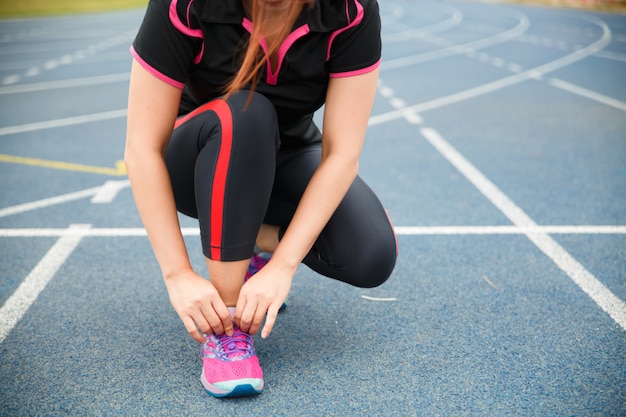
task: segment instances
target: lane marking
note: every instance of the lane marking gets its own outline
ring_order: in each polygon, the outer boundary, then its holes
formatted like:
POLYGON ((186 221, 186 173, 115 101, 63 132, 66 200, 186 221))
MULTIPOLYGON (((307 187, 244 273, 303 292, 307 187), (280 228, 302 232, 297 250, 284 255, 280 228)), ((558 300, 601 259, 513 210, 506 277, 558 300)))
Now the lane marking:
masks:
MULTIPOLYGON (((40 73, 43 67, 44 70, 53 70, 61 66, 73 64, 75 61, 82 60, 90 56, 103 51, 119 44, 122 44, 132 40, 136 32, 130 31, 101 41, 85 48, 77 51, 71 54, 66 54, 57 58, 47 61, 41 66, 37 66, 31 67, 21 74, 12 74, 4 77, 1 83, 3 85, 9 85, 18 83, 24 77, 32 76, 40 73)), ((10 48, 4 48, 0 55, 10 52, 10 48)), ((20 54, 24 52, 23 47, 18 50, 20 54)))
POLYGON ((526 226, 522 227, 516 226, 413 226, 404 226, 395 227, 396 234, 403 235, 495 235, 560 234, 626 234, 626 226, 596 225, 578 225, 541 226, 538 225, 530 227, 526 226))
POLYGON ((25 124, 0 128, 0 136, 42 130, 52 128, 62 127, 107 120, 126 117, 127 113, 127 109, 119 109, 117 110, 109 111, 65 118, 25 124))
MULTIPOLYGON (((404 108, 407 104, 401 99, 396 96, 394 90, 386 86, 383 80, 379 77, 378 83, 377 90, 379 94, 388 100, 390 105, 395 108, 404 108)), ((423 121, 422 117, 416 112, 407 111, 404 115, 404 117, 409 123, 417 125, 422 123, 423 121)))
POLYGON ((442 49, 436 50, 400 58, 385 60, 380 64, 381 71, 401 68, 457 54, 462 54, 474 50, 484 48, 508 41, 524 34, 530 25, 528 18, 524 15, 519 15, 517 25, 510 29, 495 35, 485 38, 463 44, 449 45, 449 41, 436 38, 432 36, 429 38, 423 35, 421 39, 445 47, 442 49))
POLYGON ((603 29, 603 33, 601 38, 593 43, 572 53, 555 60, 520 73, 509 76, 475 87, 425 102, 370 117, 368 126, 372 126, 403 118, 407 110, 419 113, 440 108, 452 104, 454 104, 496 91, 531 79, 541 79, 546 74, 571 64, 587 57, 595 53, 603 48, 610 42, 612 37, 610 28, 602 21, 592 16, 585 17, 592 21, 603 29))
POLYGON ((115 168, 100 167, 80 164, 26 157, 21 157, 3 154, 0 154, 0 162, 1 162, 48 168, 71 171, 116 176, 126 176, 127 174, 123 161, 117 161, 115 168))
POLYGON ((487 284, 491 286, 492 288, 497 289, 496 285, 487 277, 489 276, 483 275, 483 279, 487 282, 487 284))
POLYGON ((20 78, 18 75, 11 75, 3 78, 1 83, 2 85, 6 85, 13 84, 18 82, 20 78))
MULTIPOLYGON (((589 272, 551 237, 544 233, 525 233, 527 237, 564 272, 599 306, 622 327, 626 331, 626 303, 616 296, 594 276, 589 272)), ((434 147, 517 227, 539 227, 529 216, 453 147, 435 130, 431 128, 421 128, 420 131, 423 137, 434 147)))
POLYGON ((618 100, 584 88, 556 78, 553 78, 549 80, 550 85, 563 90, 589 99, 600 103, 626 112, 626 103, 618 100))
MULTIPOLYGON (((108 202, 105 200, 111 200, 115 197, 111 193, 111 185, 106 183, 101 186, 91 188, 61 195, 42 199, 32 202, 17 205, 0 209, 0 218, 9 216, 55 205, 62 204, 80 199, 97 196, 100 193, 99 201, 95 203, 101 203, 108 202)), ((117 192, 124 188, 126 181, 120 181, 113 187, 118 188, 117 192)), ((57 236, 61 236, 62 234, 57 234, 57 236)))
MULTIPOLYGON (((512 226, 396 226, 394 229, 397 235, 410 236, 419 236, 432 235, 436 236, 457 235, 527 235, 531 234, 598 235, 619 235, 626 234, 626 226, 598 225, 569 225, 522 227, 511 225, 512 226)), ((0 237, 58 237, 70 235, 73 231, 62 228, 0 228, 0 237)), ((146 230, 140 227, 134 228, 93 228, 80 234, 90 237, 147 237, 146 230)), ((183 227, 180 232, 185 236, 200 236, 198 227, 183 227)), ((95 194, 92 188, 91 195, 95 194)))
POLYGON ((47 207, 93 196, 99 191, 101 186, 91 188, 66 194, 48 198, 36 201, 0 209, 0 218, 25 212, 47 207))
POLYGON ((90 225, 71 225, 68 230, 74 232, 70 235, 61 237, 51 248, 14 292, 6 301, 0 309, 0 344, 4 341, 14 327, 18 323, 48 284, 62 265, 75 249, 78 245, 83 237, 85 232, 89 229, 90 225))
MULTIPOLYGON (((6 86, 0 87, 0 95, 14 94, 32 92, 43 91, 55 89, 61 89, 72 88, 96 85, 128 81, 130 78, 130 73, 121 73, 117 74, 112 74, 101 76, 97 76, 44 82, 6 86)), ((38 75, 37 68, 34 67, 29 70, 31 76, 38 75)))
POLYGON ((110 203, 114 200, 121 190, 130 187, 130 180, 123 180, 121 181, 107 181, 98 191, 91 200, 91 203, 96 204, 105 204, 110 203))
MULTIPOLYGON (((443 9, 449 9, 446 11, 452 15, 450 17, 442 21, 419 28, 411 28, 403 31, 390 34, 383 34, 383 41, 385 45, 403 42, 415 39, 420 39, 442 31, 444 31, 459 25, 463 20, 463 15, 461 11, 452 7, 445 7, 444 5, 443 9)), ((401 26, 408 27, 399 23, 395 23, 392 25, 383 27, 393 27, 397 28, 401 26)))
POLYGON ((624 54, 619 53, 605 50, 600 50, 602 51, 598 51, 595 55, 602 58, 620 61, 622 62, 626 62, 626 55, 624 54))
POLYGON ((397 301, 397 298, 393 297, 385 298, 373 297, 365 295, 361 295, 361 299, 362 298, 366 300, 378 302, 392 302, 397 301))

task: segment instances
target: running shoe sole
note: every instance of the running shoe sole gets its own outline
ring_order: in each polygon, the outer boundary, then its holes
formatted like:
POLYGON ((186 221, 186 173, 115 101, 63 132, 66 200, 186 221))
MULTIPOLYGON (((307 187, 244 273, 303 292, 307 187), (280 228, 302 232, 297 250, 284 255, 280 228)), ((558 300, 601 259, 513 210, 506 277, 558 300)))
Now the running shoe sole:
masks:
POLYGON ((201 376, 201 381, 207 393, 212 396, 218 398, 242 397, 260 394, 262 392, 264 385, 264 379, 250 378, 228 381, 214 385, 208 382, 205 377, 203 372, 201 376))

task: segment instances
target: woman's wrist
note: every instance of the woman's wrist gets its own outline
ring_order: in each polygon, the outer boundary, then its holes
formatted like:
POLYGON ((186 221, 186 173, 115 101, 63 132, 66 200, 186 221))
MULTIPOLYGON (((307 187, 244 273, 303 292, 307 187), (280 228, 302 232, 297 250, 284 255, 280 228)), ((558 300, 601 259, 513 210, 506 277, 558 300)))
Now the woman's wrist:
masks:
POLYGON ((173 268, 165 270, 166 269, 162 269, 162 273, 163 279, 167 282, 175 280, 181 277, 190 273, 195 273, 191 265, 185 267, 173 268))
POLYGON ((291 276, 295 275, 296 272, 302 260, 298 257, 293 257, 281 252, 279 247, 277 248, 269 262, 272 268, 276 268, 282 272, 291 276))

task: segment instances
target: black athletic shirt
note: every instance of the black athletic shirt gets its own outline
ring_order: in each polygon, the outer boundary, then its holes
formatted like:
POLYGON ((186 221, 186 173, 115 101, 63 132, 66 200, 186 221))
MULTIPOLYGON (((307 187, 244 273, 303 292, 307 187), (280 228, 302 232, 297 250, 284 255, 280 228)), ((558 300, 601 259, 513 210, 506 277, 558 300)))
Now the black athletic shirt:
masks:
MULTIPOLYGON (((380 19, 377 0, 316 0, 311 8, 305 8, 295 22, 291 33, 283 43, 279 51, 278 69, 265 67, 255 89, 273 102, 277 112, 283 147, 292 147, 319 141, 322 137, 312 121, 313 113, 324 104, 329 77, 343 77, 366 73, 379 67, 381 54, 380 19)), ((253 24, 246 15, 241 0, 150 0, 145 16, 131 49, 133 55, 143 67, 160 79, 183 90, 179 112, 180 116, 209 101, 223 95, 223 88, 236 73, 253 24)))

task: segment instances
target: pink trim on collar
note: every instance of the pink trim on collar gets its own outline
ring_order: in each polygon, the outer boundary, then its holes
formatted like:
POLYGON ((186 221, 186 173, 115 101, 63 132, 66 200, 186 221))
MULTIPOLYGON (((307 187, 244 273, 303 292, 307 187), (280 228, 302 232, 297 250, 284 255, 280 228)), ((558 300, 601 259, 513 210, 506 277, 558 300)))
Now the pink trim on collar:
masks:
POLYGON ((348 6, 348 0, 346 0, 346 16, 348 20, 348 25, 340 29, 333 32, 332 33, 329 38, 327 53, 326 61, 330 60, 330 56, 332 43, 337 36, 347 30, 360 24, 363 18, 364 14, 364 9, 362 5, 356 0, 354 0, 355 6, 356 6, 357 14, 354 20, 350 21, 348 6))
MULTIPOLYGON (((177 8, 177 4, 178 0, 172 0, 170 4, 169 11, 169 16, 170 20, 174 27, 182 33, 188 36, 201 39, 203 40, 201 50, 195 58, 193 63, 198 64, 201 60, 203 55, 204 49, 204 37, 203 33, 201 29, 193 29, 189 26, 185 25, 180 19, 178 15, 177 8)), ((186 13, 187 23, 190 26, 189 19, 189 14, 191 6, 194 0, 191 0, 188 5, 186 13)))
MULTIPOLYGON (((289 34, 280 46, 278 50, 278 65, 275 71, 272 71, 271 64, 268 58, 267 63, 267 72, 266 83, 269 85, 276 85, 278 80, 278 75, 282 66, 283 61, 286 54, 291 47, 296 41, 310 32, 309 24, 304 24, 289 34)), ((248 19, 244 17, 242 24, 245 29, 252 34, 253 27, 253 23, 248 19)), ((262 48, 267 54, 267 44, 263 37, 260 42, 262 48)))

